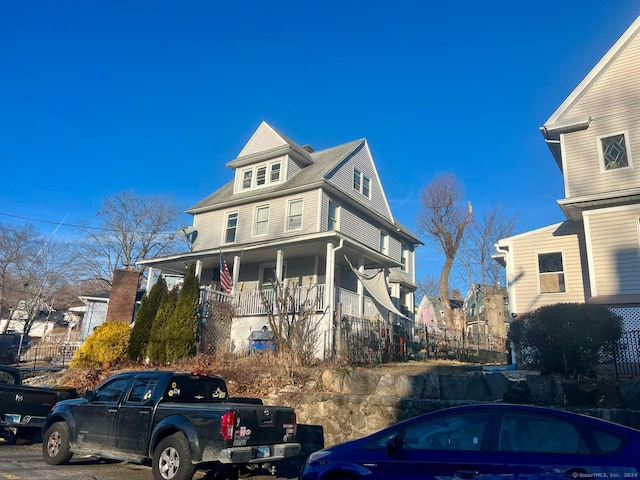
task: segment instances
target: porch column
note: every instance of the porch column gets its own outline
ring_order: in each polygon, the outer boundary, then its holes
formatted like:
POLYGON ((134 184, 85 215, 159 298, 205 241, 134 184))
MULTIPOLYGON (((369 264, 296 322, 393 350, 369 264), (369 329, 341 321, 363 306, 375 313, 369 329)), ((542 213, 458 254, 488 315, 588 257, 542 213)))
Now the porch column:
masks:
MULTIPOLYGON (((357 279, 358 308, 358 318, 362 318, 364 314, 364 287, 360 279, 357 279)), ((359 256, 359 262, 358 269, 362 275, 364 272, 364 260, 363 256, 359 256)))
POLYGON ((147 295, 148 296, 152 287, 153 282, 153 278, 155 274, 155 270, 153 267, 149 267, 148 270, 146 284, 145 291, 145 295, 147 295))
POLYGON ((335 310, 335 296, 334 275, 335 261, 333 249, 333 243, 329 242, 326 246, 325 284, 325 288, 324 303, 327 309, 330 318, 333 318, 333 314, 335 310))
POLYGON ((237 255, 235 256, 234 257, 233 264, 232 283, 233 281, 232 287, 231 294, 235 294, 239 276, 239 272, 241 263, 241 257, 237 255))
POLYGON ((277 280, 281 283, 283 282, 283 258, 284 254, 283 250, 279 249, 276 254, 276 268, 275 266, 277 280))
POLYGON ((196 259, 195 270, 195 276, 200 282, 202 270, 202 260, 198 259, 197 261, 196 259))

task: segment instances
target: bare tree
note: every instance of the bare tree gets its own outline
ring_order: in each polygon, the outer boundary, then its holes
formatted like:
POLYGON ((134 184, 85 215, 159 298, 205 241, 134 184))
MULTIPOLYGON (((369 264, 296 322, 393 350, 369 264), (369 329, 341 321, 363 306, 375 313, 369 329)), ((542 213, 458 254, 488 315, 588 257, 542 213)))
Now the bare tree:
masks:
POLYGON ((494 245, 500 239, 510 236, 513 232, 516 224, 517 215, 508 216, 502 205, 497 202, 491 209, 484 211, 480 218, 476 217, 469 227, 468 233, 463 240, 471 261, 474 278, 479 279, 483 288, 490 287, 498 287, 504 274, 504 268, 491 258, 495 250, 494 245))
POLYGON ((79 254, 82 269, 89 278, 101 280, 106 287, 110 287, 113 271, 117 268, 133 268, 137 261, 150 257, 173 253, 179 249, 175 233, 178 228, 178 220, 182 210, 168 197, 156 195, 150 196, 140 196, 132 190, 125 190, 104 199, 101 208, 95 215, 102 222, 99 230, 87 229, 86 238, 79 245, 79 254))
POLYGON ((267 312, 270 330, 274 333, 278 356, 284 360, 290 379, 294 381, 295 369, 301 365, 308 365, 314 357, 319 337, 319 321, 315 316, 321 296, 316 284, 312 284, 307 287, 299 288, 297 282, 291 280, 284 282, 273 280, 273 289, 271 296, 265 290, 261 290, 261 301, 267 312))
POLYGON ((44 241, 35 255, 27 262, 22 276, 23 288, 21 303, 21 315, 24 322, 23 331, 27 335, 40 314, 48 315, 54 307, 56 296, 61 289, 69 283, 70 266, 74 263, 73 251, 70 244, 63 242, 54 242, 49 239, 44 241))
MULTIPOLYGON (((0 224, 0 316, 4 311, 9 319, 12 309, 16 307, 21 298, 21 294, 23 289, 21 279, 27 263, 34 254, 37 235, 35 228, 31 225, 19 226, 0 224)), ((8 320, 3 329, 4 334, 9 327, 8 320)))
POLYGON ((463 189, 455 175, 450 173, 438 174, 421 192, 421 199, 423 210, 418 214, 417 223, 420 232, 429 235, 434 242, 439 244, 444 255, 445 259, 439 279, 439 290, 445 316, 445 321, 449 324, 453 324, 453 313, 449 300, 449 292, 448 283, 454 261, 459 248, 466 228, 472 218, 472 207, 469 201, 466 206, 463 201, 464 194, 463 189))
POLYGON ((417 281, 417 289, 416 293, 422 296, 439 296, 439 279, 432 276, 427 277, 417 281))

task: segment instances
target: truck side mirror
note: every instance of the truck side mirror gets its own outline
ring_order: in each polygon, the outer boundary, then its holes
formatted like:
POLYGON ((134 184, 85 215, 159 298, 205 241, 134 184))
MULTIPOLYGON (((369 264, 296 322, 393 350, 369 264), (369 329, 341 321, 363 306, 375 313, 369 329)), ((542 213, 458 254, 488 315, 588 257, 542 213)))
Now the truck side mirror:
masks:
POLYGON ((84 399, 85 399, 91 402, 92 401, 94 397, 94 393, 93 390, 87 390, 86 392, 85 390, 84 399))

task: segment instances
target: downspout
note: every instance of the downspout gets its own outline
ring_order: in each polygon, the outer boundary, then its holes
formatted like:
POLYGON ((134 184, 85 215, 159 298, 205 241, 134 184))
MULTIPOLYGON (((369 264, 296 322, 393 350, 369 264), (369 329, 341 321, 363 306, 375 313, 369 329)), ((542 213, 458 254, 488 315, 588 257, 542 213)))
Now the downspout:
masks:
POLYGON ((332 249, 332 259, 330 263, 330 270, 331 268, 330 276, 327 276, 329 290, 329 308, 330 314, 329 318, 330 324, 330 338, 332 341, 331 350, 335 349, 333 342, 335 338, 335 334, 336 322, 334 322, 336 311, 336 295, 335 274, 336 252, 343 248, 344 239, 340 237, 339 245, 332 249))

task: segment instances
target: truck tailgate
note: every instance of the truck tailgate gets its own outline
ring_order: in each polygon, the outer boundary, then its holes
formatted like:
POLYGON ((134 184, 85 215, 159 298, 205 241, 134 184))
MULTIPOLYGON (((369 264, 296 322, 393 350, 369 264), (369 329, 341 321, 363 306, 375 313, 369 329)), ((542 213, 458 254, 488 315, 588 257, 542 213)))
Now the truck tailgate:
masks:
POLYGON ((276 406, 258 405, 228 404, 229 408, 235 412, 235 424, 233 428, 233 439, 230 446, 257 446, 294 441, 296 422, 295 414, 292 408, 276 406))

